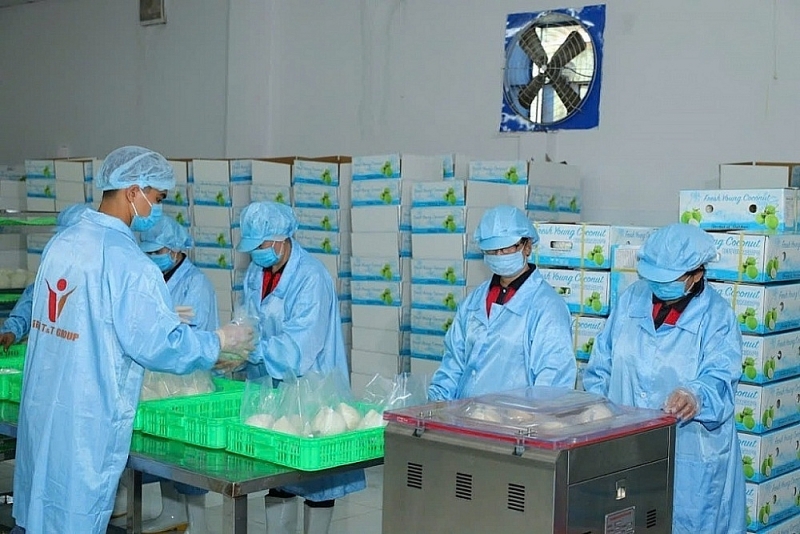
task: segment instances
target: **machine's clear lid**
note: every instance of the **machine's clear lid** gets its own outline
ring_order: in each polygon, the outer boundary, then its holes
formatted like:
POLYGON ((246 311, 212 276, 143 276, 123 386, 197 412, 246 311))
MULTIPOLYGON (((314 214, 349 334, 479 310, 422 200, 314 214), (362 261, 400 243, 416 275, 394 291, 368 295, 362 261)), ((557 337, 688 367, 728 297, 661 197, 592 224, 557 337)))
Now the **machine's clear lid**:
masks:
POLYGON ((384 412, 384 418, 388 421, 417 428, 437 430, 480 438, 520 443, 530 447, 552 449, 567 449, 673 424, 677 419, 660 411, 616 405, 603 397, 585 392, 554 387, 534 386, 527 388, 454 401, 434 403, 384 412))

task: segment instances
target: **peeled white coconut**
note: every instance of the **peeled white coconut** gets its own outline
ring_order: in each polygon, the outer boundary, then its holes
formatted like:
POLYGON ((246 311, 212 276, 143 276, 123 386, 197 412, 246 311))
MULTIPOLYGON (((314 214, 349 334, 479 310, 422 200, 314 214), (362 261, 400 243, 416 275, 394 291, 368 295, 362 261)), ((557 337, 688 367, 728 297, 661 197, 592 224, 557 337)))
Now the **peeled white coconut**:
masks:
POLYGON ((265 429, 272 429, 275 422, 275 420, 273 416, 269 414, 255 414, 246 419, 245 424, 251 426, 257 427, 265 429))
POLYGON ((360 413, 355 408, 343 402, 338 405, 336 410, 339 415, 341 415, 344 420, 348 430, 353 430, 357 428, 361 420, 360 413))
POLYGON ((11 285, 10 287, 19 288, 26 286, 27 276, 28 274, 26 270, 18 269, 9 276, 11 285))
POLYGON ((370 409, 361 421, 358 427, 360 429, 364 429, 380 427, 386 424, 383 419, 382 414, 373 409, 370 409))
POLYGON ((604 404, 596 404, 589 407, 576 416, 575 421, 579 424, 587 423, 598 420, 610 418, 613 416, 613 412, 604 404))
POLYGON ((291 435, 301 435, 301 433, 297 427, 285 416, 283 416, 276 421, 272 427, 272 430, 283 433, 291 435))
POLYGON ((311 427, 311 423, 307 420, 306 420, 298 414, 288 416, 291 423, 298 431, 298 435, 306 437, 313 437, 313 433, 311 427))
POLYGON ((321 408, 315 417, 312 423, 312 432, 324 436, 336 435, 344 432, 348 429, 345 419, 336 411, 326 406, 321 408))

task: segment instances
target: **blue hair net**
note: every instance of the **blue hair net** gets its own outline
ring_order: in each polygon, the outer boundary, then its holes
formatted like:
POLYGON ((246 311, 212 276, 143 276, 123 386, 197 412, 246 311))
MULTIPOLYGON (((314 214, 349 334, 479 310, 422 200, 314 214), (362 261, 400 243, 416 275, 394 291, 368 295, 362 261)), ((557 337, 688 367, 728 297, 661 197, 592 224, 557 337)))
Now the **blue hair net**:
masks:
POLYGON ((241 252, 249 252, 257 248, 265 241, 282 241, 292 236, 296 231, 298 224, 293 211, 290 207, 280 203, 270 202, 253 202, 242 211, 240 218, 241 240, 237 248, 241 252))
POLYGON ((525 237, 530 238, 533 246, 539 242, 538 234, 524 212, 516 207, 505 205, 500 205, 485 212, 474 234, 474 238, 481 250, 496 250, 511 246, 515 244, 525 237))
POLYGON ((668 282, 676 280, 686 273, 716 259, 717 253, 714 240, 709 234, 695 226, 686 224, 672 224, 659 229, 649 236, 637 254, 638 260, 637 268, 639 275, 646 279, 656 282, 668 282))
POLYGON ((85 211, 91 209, 90 204, 75 204, 66 208, 59 213, 56 219, 56 232, 59 232, 77 223, 80 218, 85 211))
POLYGON ((180 225, 172 218, 162 216, 154 226, 154 227, 140 234, 140 247, 143 252, 147 253, 154 252, 165 247, 173 251, 181 251, 192 247, 192 240, 185 228, 180 225))
POLYGON ((135 185, 142 187, 151 187, 161 190, 167 190, 175 188, 175 181, 172 167, 163 156, 151 150, 136 146, 125 146, 112 151, 105 159, 94 179, 96 187, 103 191, 122 189, 135 185))

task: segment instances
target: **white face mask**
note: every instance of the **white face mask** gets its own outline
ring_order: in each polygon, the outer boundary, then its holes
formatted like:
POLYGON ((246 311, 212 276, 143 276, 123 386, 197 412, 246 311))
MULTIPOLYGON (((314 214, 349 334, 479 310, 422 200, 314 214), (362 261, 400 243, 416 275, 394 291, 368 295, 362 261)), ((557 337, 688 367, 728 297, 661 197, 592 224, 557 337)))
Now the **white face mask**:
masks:
POLYGON ((525 258, 521 250, 514 253, 502 255, 484 255, 484 262, 492 272, 502 277, 507 277, 512 276, 522 271, 525 266, 525 258))

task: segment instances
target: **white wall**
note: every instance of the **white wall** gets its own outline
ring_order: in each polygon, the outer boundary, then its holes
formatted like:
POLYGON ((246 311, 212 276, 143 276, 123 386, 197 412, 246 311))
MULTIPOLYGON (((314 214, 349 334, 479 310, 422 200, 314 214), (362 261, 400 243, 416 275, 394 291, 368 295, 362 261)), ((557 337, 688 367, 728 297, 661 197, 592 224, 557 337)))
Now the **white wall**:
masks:
POLYGON ((590 131, 514 136, 497 134, 501 101, 504 27, 506 13, 557 7, 564 4, 534 0, 362 0, 281 2, 272 75, 276 83, 274 101, 280 104, 270 115, 277 133, 270 148, 280 154, 413 152, 428 153, 455 151, 486 159, 542 158, 545 152, 582 167, 586 180, 585 212, 589 220, 661 224, 676 220, 678 190, 701 186, 715 177, 717 163, 751 159, 800 160, 800 136, 794 120, 800 116, 800 32, 800 3, 787 1, 737 0, 607 1, 600 128, 590 131))
POLYGON ((596 221, 662 224, 676 219, 678 189, 700 187, 715 176, 717 163, 735 160, 800 160, 796 119, 799 115, 800 63, 799 3, 785 0, 672 0, 668 2, 608 0, 600 127, 590 131, 549 134, 502 135, 497 132, 502 89, 503 35, 506 14, 576 4, 523 0, 167 0, 168 25, 144 28, 137 24, 135 2, 98 0, 49 0, 0 11, 0 162, 54 154, 60 142, 69 144, 72 154, 101 155, 122 143, 142 143, 173 156, 260 156, 382 153, 392 151, 435 154, 451 150, 484 159, 543 158, 544 154, 581 166, 586 179, 585 214, 596 221))
POLYGON ((198 155, 222 157, 225 149, 225 97, 227 85, 228 0, 166 0, 167 25, 143 27, 138 24, 138 2, 126 0, 49 0, 0 10, 0 162, 16 163, 28 158, 55 156, 59 146, 66 143, 72 156, 102 156, 122 144, 142 144, 176 157, 198 155))

